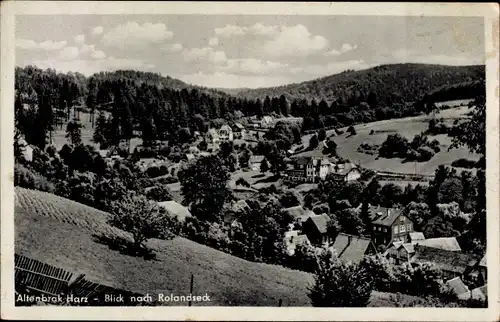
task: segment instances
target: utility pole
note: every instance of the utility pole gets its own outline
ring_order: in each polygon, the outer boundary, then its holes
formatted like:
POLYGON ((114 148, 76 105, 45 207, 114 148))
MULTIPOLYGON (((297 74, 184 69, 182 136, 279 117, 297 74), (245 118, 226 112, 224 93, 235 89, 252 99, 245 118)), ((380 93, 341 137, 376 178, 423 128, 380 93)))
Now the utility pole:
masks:
MULTIPOLYGON (((194 276, 195 275, 191 274, 190 283, 190 294, 192 297, 194 282, 194 276)), ((191 299, 188 303, 188 306, 190 307, 192 306, 192 302, 191 299)))

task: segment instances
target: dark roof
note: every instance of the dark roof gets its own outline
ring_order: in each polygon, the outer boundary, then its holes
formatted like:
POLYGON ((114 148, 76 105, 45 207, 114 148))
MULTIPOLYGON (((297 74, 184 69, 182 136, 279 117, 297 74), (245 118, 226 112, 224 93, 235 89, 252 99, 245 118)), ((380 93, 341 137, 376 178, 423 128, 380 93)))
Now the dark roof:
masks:
POLYGON ((240 123, 234 123, 234 127, 239 130, 245 129, 244 128, 244 126, 240 123))
POLYGON ((388 209, 389 210, 389 214, 387 214, 387 207, 386 209, 385 207, 386 211, 381 213, 383 214, 373 221, 373 224, 377 225, 388 226, 392 226, 392 225, 397 218, 402 214, 402 210, 394 208, 388 209))
POLYGON ((300 158, 295 158, 293 159, 295 163, 301 165, 305 165, 309 163, 310 162, 310 158, 308 157, 298 157, 300 158))
POLYGON ((347 261, 351 261, 356 263, 362 260, 366 253, 371 243, 371 239, 364 237, 351 235, 340 233, 336 238, 334 243, 331 248, 335 250, 339 258, 347 261))
POLYGON ((469 292, 469 291, 468 287, 464 284, 460 277, 456 277, 452 279, 451 279, 446 282, 446 285, 452 290, 454 294, 458 296, 459 295, 469 292))
POLYGON ((328 224, 328 223, 330 220, 330 218, 325 214, 321 214, 323 215, 312 216, 307 219, 308 221, 311 220, 318 230, 322 234, 327 232, 328 224))
POLYGON ((421 245, 415 245, 415 254, 413 258, 412 257, 412 262, 419 263, 430 262, 436 264, 439 269, 446 271, 455 272, 461 274, 469 267, 474 266, 478 262, 478 258, 472 255, 467 254, 454 251, 445 250, 421 245))

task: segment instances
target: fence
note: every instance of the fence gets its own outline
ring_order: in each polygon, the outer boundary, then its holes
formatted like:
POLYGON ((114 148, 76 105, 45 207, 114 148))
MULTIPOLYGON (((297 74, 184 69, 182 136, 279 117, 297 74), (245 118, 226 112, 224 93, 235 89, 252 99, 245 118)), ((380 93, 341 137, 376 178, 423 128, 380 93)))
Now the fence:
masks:
POLYGON ((96 283, 85 279, 84 274, 76 275, 63 269, 55 267, 39 261, 19 254, 15 254, 15 281, 16 291, 22 289, 27 289, 32 293, 51 296, 61 296, 63 302, 57 304, 64 305, 70 305, 75 304, 83 306, 135 306, 156 305, 156 302, 147 302, 133 301, 132 298, 143 297, 143 294, 128 291, 96 283), (112 301, 106 300, 106 295, 108 298, 119 298, 124 299, 121 301, 112 301), (74 299, 86 298, 87 300, 83 302, 74 301, 74 299), (72 300, 68 301, 69 296, 72 300))

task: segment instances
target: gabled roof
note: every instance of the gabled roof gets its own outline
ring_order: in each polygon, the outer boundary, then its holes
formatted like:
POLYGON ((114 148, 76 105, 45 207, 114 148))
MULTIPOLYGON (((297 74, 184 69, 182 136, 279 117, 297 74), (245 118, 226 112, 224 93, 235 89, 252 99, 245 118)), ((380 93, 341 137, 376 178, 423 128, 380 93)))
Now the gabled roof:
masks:
POLYGON ((460 277, 455 277, 455 278, 448 280, 445 284, 452 290, 455 295, 459 296, 465 293, 468 293, 469 291, 468 287, 464 284, 460 277))
POLYGON ((244 126, 240 123, 234 123, 234 127, 239 130, 243 130, 244 128, 244 126))
POLYGON ((328 224, 328 223, 330 220, 330 218, 325 214, 321 214, 323 215, 318 215, 309 217, 307 220, 308 221, 310 220, 316 227, 319 232, 323 234, 327 232, 328 224))
POLYGON ((259 163, 263 161, 264 160, 264 156, 262 155, 254 155, 250 156, 250 163, 259 163))
POLYGON ((486 300, 488 296, 487 288, 487 284, 486 284, 482 286, 474 289, 471 292, 471 296, 473 299, 486 300))
POLYGON ((439 238, 434 238, 416 241, 414 244, 422 245, 435 248, 452 251, 460 251, 462 250, 455 237, 443 237, 439 238))
POLYGON ((232 130, 230 126, 226 124, 225 124, 221 126, 219 130, 220 131, 226 131, 229 132, 227 133, 232 132, 232 130))
POLYGON ((425 240, 425 237, 423 233, 421 232, 411 232, 410 234, 409 232, 410 241, 418 241, 425 240))
POLYGON ((372 222, 374 225, 391 226, 398 217, 402 214, 402 210, 401 209, 391 208, 393 209, 389 209, 389 214, 387 214, 387 211, 380 216, 372 222))
POLYGON ((173 200, 171 201, 158 202, 158 205, 165 208, 167 211, 174 215, 176 215, 179 220, 183 220, 188 217, 192 216, 189 210, 185 207, 173 200))
POLYGON ((342 233, 339 233, 335 240, 335 241, 331 248, 335 250, 339 258, 343 260, 350 261, 356 263, 362 260, 372 242, 369 238, 365 237, 350 235, 342 233))
POLYGON ((478 259, 472 255, 463 253, 435 248, 421 245, 417 245, 415 248, 415 254, 411 261, 415 263, 419 263, 430 262, 436 264, 437 267, 445 271, 454 272, 460 274, 464 273, 467 268, 475 265, 478 261, 478 259))
POLYGON ((479 263, 479 266, 487 267, 487 263, 486 256, 487 255, 483 256, 479 263))

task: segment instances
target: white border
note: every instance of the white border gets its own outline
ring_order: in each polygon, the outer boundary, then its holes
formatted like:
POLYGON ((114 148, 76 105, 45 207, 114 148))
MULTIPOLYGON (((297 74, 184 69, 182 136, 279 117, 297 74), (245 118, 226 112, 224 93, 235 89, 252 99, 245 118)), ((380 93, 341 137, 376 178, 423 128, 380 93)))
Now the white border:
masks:
POLYGON ((301 3, 196 2, 116 2, 76 1, 70 2, 6 1, 1 4, 1 72, 0 83, 1 157, 1 273, 1 317, 7 319, 53 319, 57 320, 78 319, 102 320, 109 319, 124 320, 128 319, 161 320, 311 320, 318 321, 329 320, 444 321, 496 321, 499 317, 498 265, 499 261, 499 175, 499 74, 498 63, 499 47, 498 4, 488 3, 301 3), (184 14, 313 15, 440 16, 481 16, 485 18, 485 38, 487 93, 487 187, 488 281, 489 309, 385 308, 324 308, 215 307, 121 308, 35 307, 25 308, 14 307, 12 290, 14 289, 13 270, 14 221, 13 216, 14 195, 13 186, 13 122, 15 41, 14 36, 14 14, 52 15, 57 14, 152 14, 184 14))

